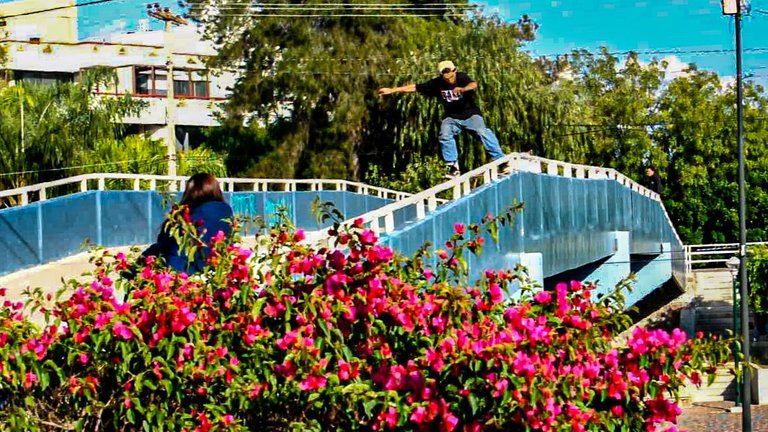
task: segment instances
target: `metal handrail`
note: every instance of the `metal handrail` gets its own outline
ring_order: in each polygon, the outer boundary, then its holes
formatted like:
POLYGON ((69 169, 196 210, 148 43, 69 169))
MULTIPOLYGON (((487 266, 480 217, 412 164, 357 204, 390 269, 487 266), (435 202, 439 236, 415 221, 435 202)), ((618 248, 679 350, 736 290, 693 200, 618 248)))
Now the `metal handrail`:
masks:
MULTIPOLYGON (((689 273, 692 271, 694 265, 698 265, 720 263, 725 264, 731 256, 738 256, 739 250, 739 243, 720 243, 718 244, 703 244, 685 245, 685 251, 686 267, 689 273), (725 258, 706 258, 698 259, 699 256, 705 256, 709 257, 714 256, 725 256, 725 258)), ((757 245, 768 245, 768 242, 747 242, 746 247, 757 245)))
MULTIPOLYGON (((7 190, 0 191, 0 198, 17 198, 18 206, 28 205, 31 201, 30 197, 37 197, 37 201, 45 201, 48 197, 48 191, 52 188, 62 186, 79 184, 79 192, 85 192, 89 190, 107 190, 107 180, 133 180, 133 190, 146 190, 153 191, 158 190, 158 185, 165 185, 170 192, 183 191, 188 177, 180 176, 110 173, 94 173, 75 176, 53 181, 7 190), (89 181, 96 181, 98 186, 94 189, 90 189, 89 181), (148 187, 142 187, 148 183, 148 187)), ((272 179, 250 178, 218 178, 225 191, 234 192, 237 185, 243 185, 254 191, 268 191, 277 189, 281 191, 292 192, 307 190, 312 191, 346 191, 375 196, 388 199, 400 200, 413 194, 351 181, 336 179, 272 179)))
MULTIPOLYGON (((512 153, 466 173, 456 178, 433 187, 424 191, 361 215, 346 220, 341 223, 344 227, 352 225, 356 220, 360 220, 378 235, 390 233, 395 230, 394 216, 395 212, 409 206, 416 206, 416 220, 424 219, 428 214, 437 209, 439 200, 437 196, 446 191, 451 191, 452 198, 445 202, 452 202, 470 194, 473 190, 500 179, 500 167, 507 163, 511 172, 531 172, 570 178, 597 179, 605 179, 617 181, 622 185, 640 194, 656 201, 661 201, 659 195, 613 169, 576 164, 543 158, 524 153, 512 153), (482 178, 482 182, 471 182, 475 178, 482 178)), ((321 230, 316 232, 308 233, 308 237, 316 241, 324 241, 328 235, 321 230)), ((671 222, 665 210, 666 219, 671 222)))

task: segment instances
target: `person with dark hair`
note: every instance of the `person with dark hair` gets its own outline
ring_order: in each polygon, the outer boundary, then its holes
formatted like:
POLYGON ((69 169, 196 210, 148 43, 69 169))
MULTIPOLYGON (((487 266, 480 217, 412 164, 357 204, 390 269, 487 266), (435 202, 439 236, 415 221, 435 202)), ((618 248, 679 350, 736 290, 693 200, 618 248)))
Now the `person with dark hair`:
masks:
MULTIPOLYGON (((393 88, 385 87, 378 89, 378 95, 384 96, 396 93, 408 93, 417 92, 423 95, 436 98, 440 100, 445 109, 445 117, 441 124, 438 140, 440 144, 442 157, 447 165, 446 178, 459 177, 458 154, 455 136, 464 131, 469 131, 480 139, 489 158, 493 161, 504 156, 496 136, 492 130, 486 126, 480 110, 475 100, 475 91, 478 87, 477 83, 464 72, 459 72, 452 61, 447 60, 439 62, 437 69, 441 75, 420 84, 409 84, 393 88)), ((506 167, 502 169, 502 174, 507 174, 510 170, 506 167)))
POLYGON ((231 231, 232 208, 224 200, 223 193, 217 179, 213 175, 206 173, 199 173, 194 175, 188 180, 181 200, 179 204, 188 207, 191 222, 198 229, 197 233, 206 245, 198 251, 193 261, 180 250, 177 241, 171 234, 168 220, 164 221, 156 242, 142 252, 142 257, 155 256, 164 258, 168 266, 179 272, 183 271, 192 274, 199 272, 205 265, 205 260, 211 249, 206 244, 221 231, 228 236, 231 231))
POLYGON ((649 165, 651 166, 646 167, 645 171, 646 177, 646 187, 652 191, 660 195, 661 193, 661 181, 660 177, 656 171, 656 169, 653 165, 649 165))

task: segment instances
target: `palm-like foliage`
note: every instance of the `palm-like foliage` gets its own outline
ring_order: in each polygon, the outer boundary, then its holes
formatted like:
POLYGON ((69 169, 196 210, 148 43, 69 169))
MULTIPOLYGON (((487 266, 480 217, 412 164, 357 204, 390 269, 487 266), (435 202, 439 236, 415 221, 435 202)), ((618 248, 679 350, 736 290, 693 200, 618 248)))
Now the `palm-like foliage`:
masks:
POLYGON ((97 85, 105 83, 114 78, 110 71, 94 70, 84 74, 79 83, 65 83, 49 86, 22 83, 0 90, 0 152, 6 156, 0 159, 0 169, 4 174, 0 179, 0 187, 8 189, 79 173, 83 164, 88 160, 87 154, 97 148, 99 142, 118 139, 123 131, 119 121, 124 115, 139 114, 142 105, 128 97, 101 99, 92 94, 97 85))

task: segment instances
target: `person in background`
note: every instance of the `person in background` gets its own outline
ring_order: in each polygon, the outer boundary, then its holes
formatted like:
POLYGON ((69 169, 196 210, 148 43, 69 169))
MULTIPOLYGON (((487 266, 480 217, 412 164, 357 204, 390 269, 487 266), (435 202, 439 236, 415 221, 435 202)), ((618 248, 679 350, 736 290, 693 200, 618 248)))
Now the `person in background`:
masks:
POLYGON ((656 169, 653 165, 649 165, 651 166, 646 167, 645 171, 646 179, 646 187, 652 191, 660 195, 661 193, 661 182, 660 177, 656 171, 656 169))
MULTIPOLYGON (((480 110, 475 101, 475 91, 478 87, 477 83, 464 72, 458 72, 453 62, 447 60, 439 62, 438 69, 440 75, 426 82, 391 88, 385 87, 378 89, 378 95, 383 96, 398 93, 407 93, 418 92, 426 96, 438 98, 445 108, 445 117, 441 124, 439 135, 442 157, 447 165, 446 178, 453 178, 460 175, 460 170, 458 164, 458 154, 455 136, 464 131, 468 131, 480 138, 487 154, 492 161, 504 156, 494 132, 486 126, 480 110)), ((507 174, 510 169, 502 167, 502 173, 507 174)))
MULTIPOLYGON (((233 216, 232 208, 224 200, 223 193, 217 179, 213 175, 206 173, 199 173, 192 176, 187 182, 180 204, 188 206, 191 222, 198 228, 198 234, 206 245, 220 231, 228 236, 231 232, 231 220, 233 216)), ((166 220, 163 224, 156 242, 141 253, 143 257, 154 256, 164 258, 168 266, 179 272, 196 273, 202 270, 210 250, 207 245, 200 249, 192 261, 180 250, 176 240, 171 234, 166 220)))

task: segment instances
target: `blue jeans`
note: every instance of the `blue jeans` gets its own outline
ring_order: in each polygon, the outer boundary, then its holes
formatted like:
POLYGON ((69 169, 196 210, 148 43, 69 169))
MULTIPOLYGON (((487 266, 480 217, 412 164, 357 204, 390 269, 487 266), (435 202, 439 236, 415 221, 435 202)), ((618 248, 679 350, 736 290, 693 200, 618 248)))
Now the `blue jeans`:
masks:
POLYGON ((449 163, 456 162, 458 158, 458 154, 455 136, 465 130, 469 131, 480 138, 488 156, 491 160, 495 160, 504 156, 496 136, 485 124, 483 118, 479 115, 474 115, 469 118, 464 120, 448 117, 443 120, 440 128, 439 139, 443 160, 449 163))

